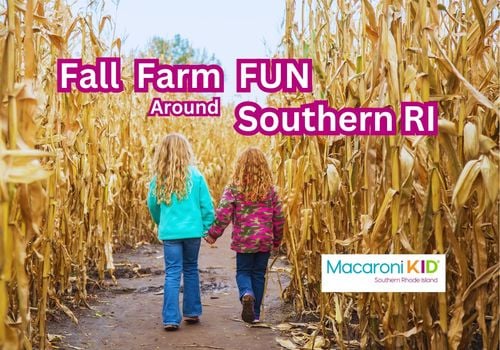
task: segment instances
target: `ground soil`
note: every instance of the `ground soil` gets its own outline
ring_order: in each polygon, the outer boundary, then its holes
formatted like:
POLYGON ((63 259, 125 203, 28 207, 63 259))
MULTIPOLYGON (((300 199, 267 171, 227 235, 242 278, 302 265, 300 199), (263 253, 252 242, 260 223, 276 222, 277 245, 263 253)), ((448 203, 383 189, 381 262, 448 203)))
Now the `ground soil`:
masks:
MULTIPOLYGON (((117 284, 115 285, 109 280, 104 288, 95 287, 88 292, 95 297, 90 304, 90 308, 80 308, 74 311, 79 323, 74 325, 64 314, 54 313, 49 320, 49 334, 54 348, 65 349, 97 349, 101 350, 122 349, 242 349, 255 350, 280 349, 274 338, 280 334, 270 328, 260 327, 251 327, 240 320, 241 307, 237 295, 235 280, 235 253, 229 249, 230 232, 226 232, 212 248, 204 241, 200 253, 200 270, 203 311, 200 323, 195 325, 182 324, 177 332, 167 332, 162 329, 161 313, 164 276, 163 250, 160 244, 144 245, 136 249, 118 253, 115 257, 117 284)), ((267 292, 265 300, 264 322, 271 325, 280 323, 289 316, 289 310, 280 298, 281 284, 286 284, 286 276, 269 273, 267 292)))

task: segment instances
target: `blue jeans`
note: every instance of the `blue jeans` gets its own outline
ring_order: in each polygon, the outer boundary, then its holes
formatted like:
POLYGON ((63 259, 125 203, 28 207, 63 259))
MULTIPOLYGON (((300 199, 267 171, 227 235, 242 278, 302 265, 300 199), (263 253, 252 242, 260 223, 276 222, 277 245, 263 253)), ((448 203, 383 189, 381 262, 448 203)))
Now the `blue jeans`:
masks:
POLYGON ((264 294, 265 277, 268 261, 270 256, 270 252, 258 252, 256 253, 237 253, 236 260, 237 268, 236 279, 239 291, 240 300, 245 294, 249 294, 255 297, 254 309, 255 317, 260 318, 260 310, 264 294))
POLYGON ((183 307, 182 314, 186 317, 200 316, 202 312, 198 264, 198 258, 201 240, 199 237, 192 239, 164 240, 165 279, 162 315, 164 325, 180 325, 182 318, 179 306, 179 294, 181 273, 183 273, 184 282, 183 299, 183 307))

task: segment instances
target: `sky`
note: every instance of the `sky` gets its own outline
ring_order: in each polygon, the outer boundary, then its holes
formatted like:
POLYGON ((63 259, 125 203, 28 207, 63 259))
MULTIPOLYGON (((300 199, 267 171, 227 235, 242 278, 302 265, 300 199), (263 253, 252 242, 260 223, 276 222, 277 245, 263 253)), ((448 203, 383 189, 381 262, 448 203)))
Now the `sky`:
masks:
POLYGON ((213 53, 220 60, 225 76, 225 92, 222 97, 224 102, 247 100, 265 101, 265 94, 256 92, 246 94, 236 95, 236 58, 259 58, 272 57, 281 41, 284 16, 285 12, 285 0, 155 0, 120 0, 117 9, 107 3, 105 11, 109 11, 116 23, 116 35, 126 40, 122 42, 122 52, 126 53, 134 49, 142 49, 153 36, 172 38, 175 34, 179 34, 190 41, 194 48, 206 49, 209 54, 213 53))

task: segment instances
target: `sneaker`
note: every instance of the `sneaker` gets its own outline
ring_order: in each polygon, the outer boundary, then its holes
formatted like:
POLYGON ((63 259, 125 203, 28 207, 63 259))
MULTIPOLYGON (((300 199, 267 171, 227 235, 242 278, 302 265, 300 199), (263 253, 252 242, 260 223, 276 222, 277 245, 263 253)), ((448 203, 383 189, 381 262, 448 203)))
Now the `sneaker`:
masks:
POLYGON ((244 321, 248 323, 253 323, 254 319, 255 319, 254 306, 254 302, 255 300, 253 296, 249 294, 245 294, 242 298, 242 312, 241 316, 243 320, 244 321))
POLYGON ((164 325, 164 329, 167 331, 174 331, 178 330, 179 326, 171 324, 167 325, 164 325))
POLYGON ((185 317, 184 320, 186 323, 191 324, 195 324, 200 322, 200 320, 198 316, 191 316, 189 317, 185 317))

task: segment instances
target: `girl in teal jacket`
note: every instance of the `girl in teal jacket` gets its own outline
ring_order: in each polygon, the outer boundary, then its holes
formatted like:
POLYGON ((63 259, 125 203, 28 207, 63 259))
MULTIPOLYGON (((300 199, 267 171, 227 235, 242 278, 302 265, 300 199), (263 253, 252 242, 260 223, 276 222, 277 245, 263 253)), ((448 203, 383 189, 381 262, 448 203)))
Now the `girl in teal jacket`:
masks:
POLYGON ((202 312, 198 265, 198 258, 201 240, 214 221, 214 210, 209 190, 204 177, 194 165, 194 158, 191 146, 183 135, 173 133, 167 135, 159 146, 155 154, 153 167, 155 175, 150 184, 147 202, 152 218, 158 226, 158 236, 164 245, 165 277, 164 296, 162 314, 164 329, 169 330, 177 330, 183 317, 187 323, 197 323, 202 312), (179 291, 181 274, 183 274, 184 285, 182 316, 179 305, 179 291))

